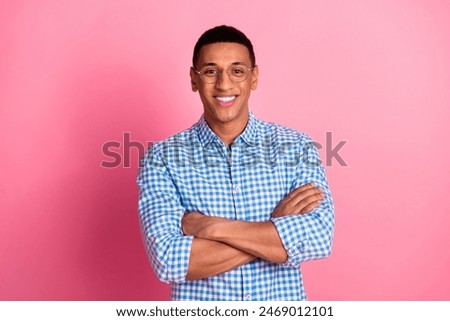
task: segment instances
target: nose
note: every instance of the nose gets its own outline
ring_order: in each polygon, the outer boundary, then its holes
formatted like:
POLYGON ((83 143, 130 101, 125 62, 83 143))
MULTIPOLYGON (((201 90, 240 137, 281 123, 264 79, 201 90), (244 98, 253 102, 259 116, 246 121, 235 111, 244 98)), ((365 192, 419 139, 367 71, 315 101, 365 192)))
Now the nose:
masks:
POLYGON ((234 87, 234 84, 229 75, 228 72, 224 71, 218 76, 218 78, 215 84, 216 88, 221 90, 224 91, 231 89, 234 87))

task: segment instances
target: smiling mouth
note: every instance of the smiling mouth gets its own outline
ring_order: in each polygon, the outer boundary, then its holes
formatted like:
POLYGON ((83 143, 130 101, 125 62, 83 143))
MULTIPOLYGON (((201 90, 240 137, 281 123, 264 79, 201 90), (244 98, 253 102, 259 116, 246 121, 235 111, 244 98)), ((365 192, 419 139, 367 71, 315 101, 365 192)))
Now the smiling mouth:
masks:
POLYGON ((237 96, 233 95, 235 96, 215 96, 215 97, 219 102, 228 103, 235 100, 237 96))

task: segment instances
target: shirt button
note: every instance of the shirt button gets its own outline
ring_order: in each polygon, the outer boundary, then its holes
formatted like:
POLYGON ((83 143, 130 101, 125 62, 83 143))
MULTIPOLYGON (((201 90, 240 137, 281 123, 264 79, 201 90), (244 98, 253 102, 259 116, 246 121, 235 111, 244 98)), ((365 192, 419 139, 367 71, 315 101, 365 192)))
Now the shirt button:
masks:
POLYGON ((245 298, 247 299, 245 300, 251 300, 251 295, 249 294, 247 294, 245 298))
POLYGON ((240 187, 239 186, 235 187, 235 190, 234 190, 236 193, 240 191, 240 187))

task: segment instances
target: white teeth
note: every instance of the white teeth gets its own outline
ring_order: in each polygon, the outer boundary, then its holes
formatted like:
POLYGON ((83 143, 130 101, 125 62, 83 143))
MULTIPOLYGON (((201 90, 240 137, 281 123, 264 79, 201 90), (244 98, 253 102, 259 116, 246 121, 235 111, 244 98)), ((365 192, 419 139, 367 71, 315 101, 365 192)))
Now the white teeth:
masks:
POLYGON ((224 102, 228 102, 233 100, 237 97, 235 96, 230 96, 226 97, 216 97, 217 100, 224 102))

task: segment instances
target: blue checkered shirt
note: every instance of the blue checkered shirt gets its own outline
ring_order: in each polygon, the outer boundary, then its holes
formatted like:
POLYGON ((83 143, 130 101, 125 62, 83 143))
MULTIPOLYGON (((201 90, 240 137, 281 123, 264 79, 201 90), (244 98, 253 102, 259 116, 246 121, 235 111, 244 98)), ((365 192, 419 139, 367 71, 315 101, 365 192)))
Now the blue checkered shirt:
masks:
POLYGON ((334 206, 329 188, 316 146, 307 135, 279 125, 258 120, 249 111, 249 121, 243 133, 236 138, 229 149, 209 127, 202 116, 199 121, 190 128, 167 139, 153 144, 142 160, 137 180, 140 189, 139 211, 143 237, 152 267, 160 280, 171 284, 171 300, 306 300, 300 263, 310 260, 327 257, 330 253, 334 226, 334 206), (194 237, 182 235, 181 218, 185 212, 200 212, 206 215, 222 217, 233 220, 260 222, 271 220, 275 226, 288 255, 287 262, 278 264, 259 259, 219 275, 193 281, 186 280, 191 246, 194 237), (279 218, 271 218, 271 213, 279 202, 293 189, 313 181, 323 190, 325 197, 320 206, 309 213, 302 215, 295 214, 279 218))

